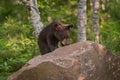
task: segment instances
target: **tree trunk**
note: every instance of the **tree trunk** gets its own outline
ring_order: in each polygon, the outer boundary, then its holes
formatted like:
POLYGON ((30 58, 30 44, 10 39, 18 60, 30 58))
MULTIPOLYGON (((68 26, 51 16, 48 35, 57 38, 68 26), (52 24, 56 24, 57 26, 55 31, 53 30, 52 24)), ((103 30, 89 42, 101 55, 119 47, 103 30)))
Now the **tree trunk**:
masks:
POLYGON ((43 28, 43 23, 41 21, 40 13, 38 8, 37 5, 37 0, 22 0, 24 5, 25 5, 28 10, 30 15, 30 19, 32 23, 34 30, 33 35, 34 33, 34 35, 37 39, 40 32, 43 28))
POLYGON ((92 29, 95 34, 95 41, 99 43, 99 0, 93 0, 93 6, 92 10, 93 8, 93 13, 92 17, 93 21, 92 29))
POLYGON ((86 40, 86 0, 78 0, 78 41, 82 40, 86 40))

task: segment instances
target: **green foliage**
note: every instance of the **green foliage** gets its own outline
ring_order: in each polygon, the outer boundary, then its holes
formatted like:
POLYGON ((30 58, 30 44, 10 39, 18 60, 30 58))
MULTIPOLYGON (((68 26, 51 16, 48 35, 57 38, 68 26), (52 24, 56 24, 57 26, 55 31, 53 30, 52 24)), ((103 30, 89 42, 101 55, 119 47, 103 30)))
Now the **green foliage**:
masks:
POLYGON ((120 50, 119 52, 120 46, 120 26, 119 28, 120 22, 112 21, 108 21, 110 22, 104 22, 102 23, 100 31, 101 31, 101 37, 100 35, 101 41, 101 43, 105 45, 106 45, 107 48, 114 53, 118 55, 120 55, 120 50))
POLYGON ((5 32, 1 33, 0 46, 1 50, 0 53, 0 57, 2 61, 6 61, 3 63, 1 61, 1 67, 0 65, 1 70, 6 71, 15 71, 19 69, 23 64, 24 63, 30 58, 27 57, 31 57, 34 50, 36 46, 37 46, 33 37, 31 36, 33 35, 29 35, 32 33, 32 29, 31 25, 27 24, 23 24, 22 22, 10 17, 8 17, 6 23, 5 21, 3 25, 2 25, 0 30, 5 32), (11 64, 15 63, 13 64, 17 66, 14 68, 12 67, 15 67, 11 64))
POLYGON ((109 3, 109 12, 110 14, 113 19, 118 20, 120 21, 120 1, 118 0, 111 0, 111 3, 109 3))
POLYGON ((118 0, 112 0, 108 3, 109 2, 104 3, 104 4, 106 8, 103 12, 102 10, 100 14, 101 16, 105 21, 101 21, 100 30, 100 42, 103 44, 111 51, 115 54, 120 55, 120 50, 119 52, 120 46, 120 26, 119 28, 120 24, 120 9, 119 11, 120 7, 119 4, 120 6, 120 1, 118 0))
POLYGON ((39 54, 38 45, 37 47, 36 41, 32 35, 33 29, 30 22, 28 20, 28 14, 25 8, 21 5, 13 4, 13 1, 9 0, 7 2, 3 0, 1 1, 2 5, 0 5, 0 80, 6 80, 6 75, 7 77, 10 73, 14 72, 19 69, 30 59, 34 56, 39 54), (7 4, 9 5, 6 5, 7 4))

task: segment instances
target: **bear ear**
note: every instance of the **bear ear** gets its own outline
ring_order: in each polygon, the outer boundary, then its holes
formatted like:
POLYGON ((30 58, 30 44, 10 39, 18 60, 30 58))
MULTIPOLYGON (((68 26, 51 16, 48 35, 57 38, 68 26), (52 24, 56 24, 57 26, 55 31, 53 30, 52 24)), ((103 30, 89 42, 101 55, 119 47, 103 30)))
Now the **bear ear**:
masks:
POLYGON ((70 30, 70 29, 74 27, 74 26, 75 25, 71 24, 67 26, 66 25, 66 29, 70 30))

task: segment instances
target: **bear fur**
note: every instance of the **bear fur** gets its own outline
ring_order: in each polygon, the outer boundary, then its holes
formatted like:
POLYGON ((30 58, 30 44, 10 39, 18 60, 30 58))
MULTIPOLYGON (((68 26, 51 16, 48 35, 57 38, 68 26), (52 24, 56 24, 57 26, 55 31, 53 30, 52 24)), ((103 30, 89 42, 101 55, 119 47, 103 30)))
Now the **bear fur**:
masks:
POLYGON ((70 35, 70 28, 74 27, 73 26, 72 24, 67 26, 65 26, 59 21, 55 21, 53 22, 44 28, 40 33, 38 39, 38 45, 40 49, 42 55, 43 55, 52 51, 56 49, 57 47, 58 49, 58 43, 59 41, 62 45, 62 46, 67 45, 69 44, 65 44, 66 43, 69 43, 67 41, 68 41, 68 39, 70 35), (62 41, 65 41, 66 41, 66 42, 64 42, 64 44, 62 42, 62 41))

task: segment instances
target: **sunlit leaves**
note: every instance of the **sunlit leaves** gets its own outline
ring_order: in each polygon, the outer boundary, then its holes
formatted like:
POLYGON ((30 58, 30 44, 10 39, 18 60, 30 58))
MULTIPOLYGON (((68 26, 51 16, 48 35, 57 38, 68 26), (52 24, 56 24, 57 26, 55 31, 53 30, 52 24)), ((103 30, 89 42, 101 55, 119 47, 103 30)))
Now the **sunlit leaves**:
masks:
POLYGON ((77 5, 77 1, 73 0, 71 0, 70 3, 72 5, 77 5))
POLYGON ((116 54, 119 54, 119 50, 120 46, 119 47, 120 43, 120 29, 119 24, 120 26, 119 22, 116 22, 112 20, 109 20, 109 22, 103 22, 101 28, 100 26, 101 36, 100 34, 101 42, 102 44, 106 45, 107 48, 111 51, 116 54))

